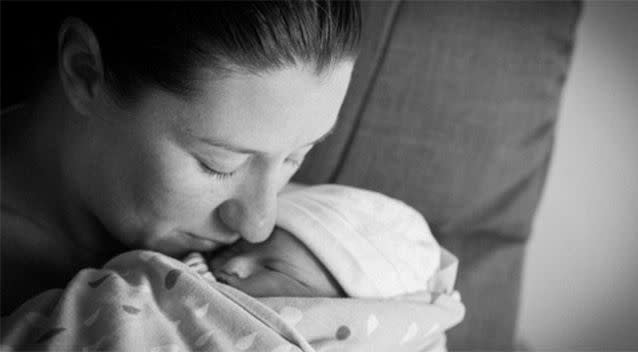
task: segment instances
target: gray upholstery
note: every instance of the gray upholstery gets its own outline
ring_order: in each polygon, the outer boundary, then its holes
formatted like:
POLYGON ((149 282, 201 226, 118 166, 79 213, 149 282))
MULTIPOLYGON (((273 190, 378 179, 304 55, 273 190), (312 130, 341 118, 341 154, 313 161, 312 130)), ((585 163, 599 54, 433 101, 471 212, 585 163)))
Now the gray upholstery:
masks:
POLYGON ((294 181, 311 184, 333 182, 377 190, 406 201, 424 214, 440 242, 458 256, 461 262, 457 284, 467 306, 466 320, 448 333, 450 350, 512 350, 517 317, 521 271, 525 247, 550 160, 559 100, 569 64, 575 28, 581 4, 569 2, 420 2, 364 2, 364 40, 362 54, 355 68, 352 84, 340 115, 339 129, 309 155, 294 181))

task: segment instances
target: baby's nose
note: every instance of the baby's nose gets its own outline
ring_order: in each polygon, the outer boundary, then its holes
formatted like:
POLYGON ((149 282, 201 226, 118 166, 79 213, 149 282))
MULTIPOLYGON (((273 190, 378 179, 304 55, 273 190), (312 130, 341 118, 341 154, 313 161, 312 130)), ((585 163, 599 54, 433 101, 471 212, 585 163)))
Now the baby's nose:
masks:
POLYGON ((228 260, 223 266, 222 271, 223 271, 230 275, 233 275, 241 279, 244 279, 250 276, 254 270, 254 261, 247 257, 243 256, 237 256, 228 260))

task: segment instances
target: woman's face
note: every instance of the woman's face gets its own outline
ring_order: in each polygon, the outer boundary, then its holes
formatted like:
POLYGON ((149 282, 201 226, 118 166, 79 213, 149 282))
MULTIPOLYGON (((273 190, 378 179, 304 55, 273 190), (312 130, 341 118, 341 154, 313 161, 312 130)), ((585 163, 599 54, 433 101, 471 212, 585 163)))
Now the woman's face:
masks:
POLYGON ((275 218, 277 194, 292 176, 308 151, 333 128, 350 79, 352 62, 343 62, 327 75, 318 76, 309 68, 297 67, 261 74, 234 74, 218 80, 202 74, 202 93, 188 101, 161 90, 149 90, 135 107, 124 109, 108 104, 89 117, 84 140, 78 147, 76 163, 83 165, 83 172, 76 180, 83 188, 84 200, 109 231, 125 244, 177 255, 193 250, 208 251, 241 238, 251 242, 264 241, 271 232, 275 218))

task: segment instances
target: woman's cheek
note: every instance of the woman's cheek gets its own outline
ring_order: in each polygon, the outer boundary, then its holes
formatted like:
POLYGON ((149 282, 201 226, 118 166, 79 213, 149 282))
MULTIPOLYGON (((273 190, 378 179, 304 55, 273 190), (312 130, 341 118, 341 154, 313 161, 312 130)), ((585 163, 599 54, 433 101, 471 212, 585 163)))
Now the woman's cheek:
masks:
POLYGON ((213 191, 212 182, 196 168, 197 164, 191 161, 189 157, 174 150, 165 150, 165 152, 157 157, 145 178, 141 180, 143 192, 142 196, 146 207, 159 219, 177 221, 181 225, 196 222, 206 216, 214 205, 216 198, 213 191))
POLYGON ((172 212, 173 218, 181 220, 182 223, 190 224, 199 222, 209 216, 216 207, 219 195, 215 194, 211 180, 202 175, 197 174, 197 170, 192 170, 182 169, 178 171, 164 184, 165 203, 167 206, 167 211, 172 212))

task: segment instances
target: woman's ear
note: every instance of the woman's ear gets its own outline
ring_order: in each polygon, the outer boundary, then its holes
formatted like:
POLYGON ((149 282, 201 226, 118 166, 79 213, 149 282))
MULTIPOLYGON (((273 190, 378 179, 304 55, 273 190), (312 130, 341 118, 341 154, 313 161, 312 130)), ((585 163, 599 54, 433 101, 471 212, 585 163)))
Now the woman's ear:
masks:
POLYGON ((58 35, 58 69, 61 81, 66 95, 72 105, 79 114, 86 115, 97 107, 93 106, 99 101, 97 92, 103 83, 104 74, 101 55, 98 40, 89 26, 81 20, 76 18, 67 18, 61 26, 58 35))

